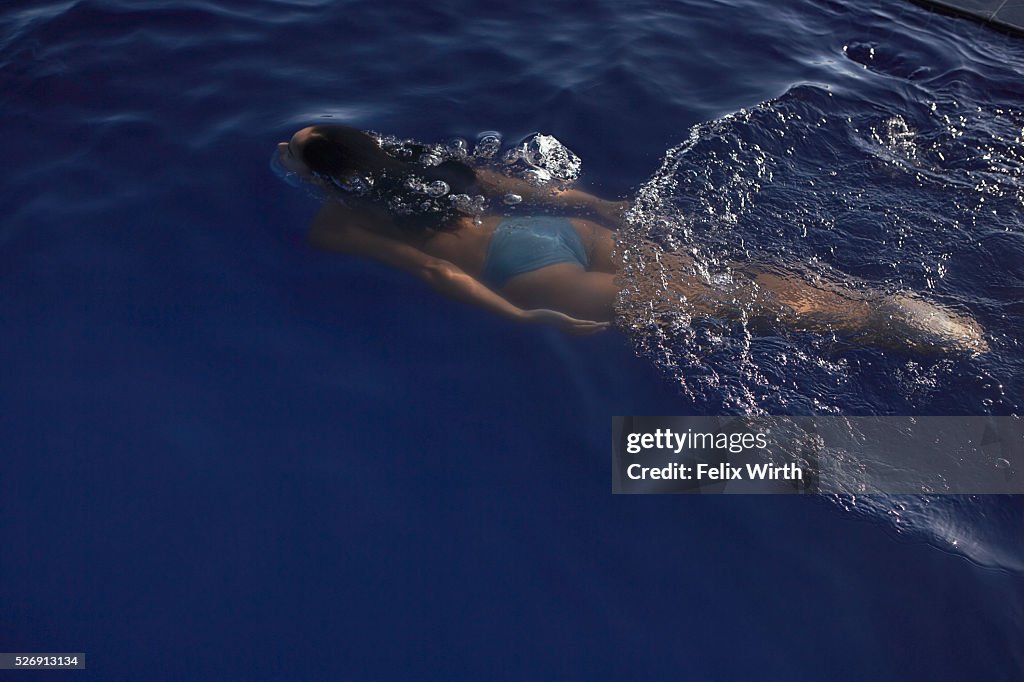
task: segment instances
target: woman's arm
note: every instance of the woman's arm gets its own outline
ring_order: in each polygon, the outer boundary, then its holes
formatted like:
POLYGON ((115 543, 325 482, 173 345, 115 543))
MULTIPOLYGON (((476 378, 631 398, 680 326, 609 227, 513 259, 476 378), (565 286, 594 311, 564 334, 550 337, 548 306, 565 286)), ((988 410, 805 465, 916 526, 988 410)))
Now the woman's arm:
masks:
POLYGON ((548 324, 568 333, 575 334, 589 334, 604 330, 611 325, 607 322, 600 322, 577 319, 557 311, 544 309, 524 310, 516 306, 463 271, 452 263, 438 259, 434 259, 424 266, 421 276, 437 291, 450 297, 491 311, 521 322, 548 324))
POLYGON ((623 224, 625 211, 631 204, 627 201, 610 201, 582 191, 573 189, 563 190, 535 186, 523 180, 506 176, 500 173, 486 169, 475 169, 479 182, 487 192, 501 195, 511 193, 521 196, 525 202, 549 206, 562 210, 583 212, 590 215, 612 229, 616 229, 623 224))
POLYGON ((555 311, 545 310, 522 310, 450 262, 429 255, 411 246, 380 235, 356 224, 339 225, 331 219, 329 210, 325 210, 315 219, 308 237, 309 242, 316 247, 339 252, 369 257, 415 275, 444 295, 520 322, 546 323, 572 334, 587 334, 608 329, 609 323, 579 320, 555 311))

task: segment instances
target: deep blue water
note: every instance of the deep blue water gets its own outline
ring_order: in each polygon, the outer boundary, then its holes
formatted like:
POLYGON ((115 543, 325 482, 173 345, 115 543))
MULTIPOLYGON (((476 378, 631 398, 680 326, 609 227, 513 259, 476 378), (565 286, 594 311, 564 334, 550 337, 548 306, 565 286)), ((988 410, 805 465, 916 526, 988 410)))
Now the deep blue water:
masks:
MULTIPOLYGON (((0 12, 0 115, 5 171, 0 178, 0 457, 0 651, 85 651, 90 670, 71 679, 937 679, 1016 680, 1024 673, 1024 593, 1018 532, 1024 522, 1020 499, 959 499, 902 521, 899 501, 881 501, 862 514, 819 498, 611 496, 609 478, 611 415, 710 413, 735 405, 728 391, 752 379, 688 395, 620 332, 580 339, 513 325, 441 298, 405 275, 368 263, 312 251, 301 239, 317 203, 277 181, 265 164, 272 144, 322 117, 430 142, 494 129, 513 141, 537 130, 554 135, 583 158, 584 183, 607 196, 633 196, 696 125, 771 101, 766 111, 787 114, 804 101, 865 135, 815 138, 784 116, 779 130, 800 132, 803 153, 860 168, 888 149, 901 164, 900 136, 880 136, 897 114, 920 135, 925 170, 947 182, 990 182, 1000 219, 987 225, 980 202, 955 206, 974 222, 943 241, 940 221, 869 222, 815 233, 807 243, 785 232, 783 217, 828 220, 852 187, 839 181, 819 196, 769 182, 797 210, 806 196, 829 211, 764 212, 760 236, 882 283, 899 277, 979 316, 993 335, 992 357, 925 361, 859 352, 798 370, 809 386, 781 404, 754 390, 755 403, 806 412, 1019 414, 1024 238, 1012 211, 1020 208, 1023 41, 901 2, 517 3, 512 9, 468 3, 90 1, 8 3, 0 12), (951 133, 928 117, 932 101, 977 144, 991 144, 998 172, 969 154, 935 161, 951 133), (902 237, 882 250, 873 245, 886 225, 902 237), (822 388, 841 375, 841 391, 822 388)), ((878 216, 906 210, 904 203, 869 207, 878 216)), ((769 386, 787 371, 764 361, 769 386)), ((749 139, 732 123, 723 139, 749 139)))

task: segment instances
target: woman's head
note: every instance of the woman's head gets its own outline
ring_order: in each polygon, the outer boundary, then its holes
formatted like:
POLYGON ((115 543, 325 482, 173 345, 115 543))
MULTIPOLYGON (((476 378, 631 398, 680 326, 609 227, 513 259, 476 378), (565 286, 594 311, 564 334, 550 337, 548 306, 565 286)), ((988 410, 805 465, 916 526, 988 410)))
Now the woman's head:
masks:
POLYGON ((353 177, 372 178, 401 170, 404 164, 388 155, 380 146, 377 140, 364 132, 352 127, 340 125, 318 125, 304 128, 295 133, 288 143, 279 143, 279 160, 286 169, 297 173, 307 179, 316 179, 340 186, 348 185, 353 177))
POLYGON ((473 214, 461 208, 471 194, 479 194, 476 173, 464 163, 455 159, 442 160, 431 147, 411 142, 398 142, 383 146, 376 137, 352 127, 340 125, 317 125, 301 129, 287 142, 278 144, 277 160, 285 170, 324 188, 341 201, 378 205, 390 211, 400 223, 412 229, 450 229, 456 217, 473 214))

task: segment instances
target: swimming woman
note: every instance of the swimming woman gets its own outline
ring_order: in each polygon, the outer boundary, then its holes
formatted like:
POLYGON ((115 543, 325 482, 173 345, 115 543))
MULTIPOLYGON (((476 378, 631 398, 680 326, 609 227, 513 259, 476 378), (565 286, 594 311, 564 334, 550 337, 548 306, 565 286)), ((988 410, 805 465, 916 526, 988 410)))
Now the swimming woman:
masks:
MULTIPOLYGON (((313 222, 307 239, 319 248, 376 259, 421 278, 441 293, 518 321, 549 324, 569 333, 584 334, 605 330, 615 320, 618 292, 614 230, 622 225, 627 203, 608 201, 575 189, 553 190, 454 158, 442 160, 427 145, 396 144, 346 125, 319 125, 301 129, 278 147, 276 159, 285 172, 321 188, 326 200, 313 222), (507 196, 537 209, 537 213, 511 216, 481 212, 483 204, 500 205, 507 196)), ((713 286, 697 275, 686 255, 659 253, 649 261, 651 282, 664 282, 695 314, 780 322, 793 329, 844 334, 877 344, 912 346, 947 345, 975 351, 986 350, 976 324, 911 296, 866 295, 834 281, 810 280, 787 270, 747 264, 731 264, 736 276, 728 286, 713 286)), ((658 287, 651 286, 652 304, 656 309, 658 287)))

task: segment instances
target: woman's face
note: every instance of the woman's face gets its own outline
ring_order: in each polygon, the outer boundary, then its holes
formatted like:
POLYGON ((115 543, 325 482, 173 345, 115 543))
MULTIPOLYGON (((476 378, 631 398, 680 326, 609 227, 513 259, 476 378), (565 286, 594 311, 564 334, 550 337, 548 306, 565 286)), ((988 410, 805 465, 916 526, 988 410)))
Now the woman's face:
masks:
POLYGON ((294 172, 306 179, 311 179, 312 174, 307 166, 301 159, 301 150, 303 145, 308 139, 313 130, 310 126, 295 133, 292 137, 289 142, 282 142, 278 144, 278 148, 279 160, 282 166, 289 171, 294 172))

